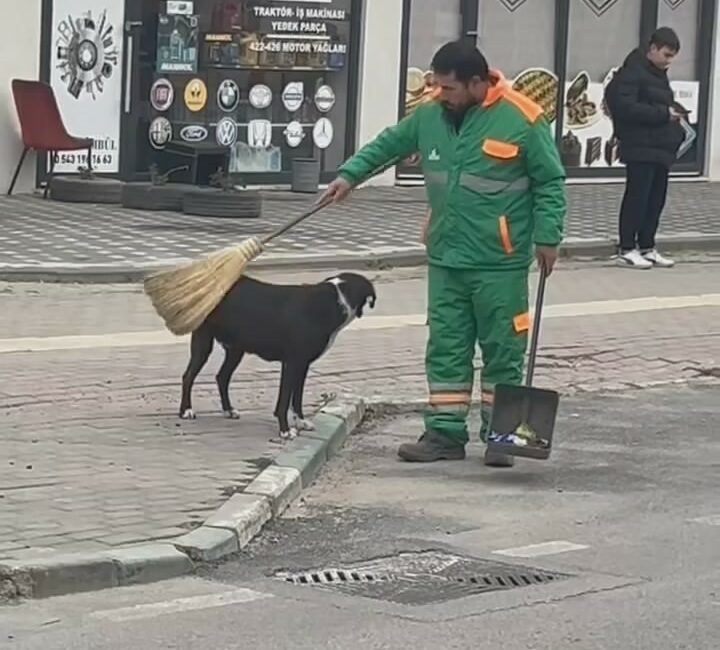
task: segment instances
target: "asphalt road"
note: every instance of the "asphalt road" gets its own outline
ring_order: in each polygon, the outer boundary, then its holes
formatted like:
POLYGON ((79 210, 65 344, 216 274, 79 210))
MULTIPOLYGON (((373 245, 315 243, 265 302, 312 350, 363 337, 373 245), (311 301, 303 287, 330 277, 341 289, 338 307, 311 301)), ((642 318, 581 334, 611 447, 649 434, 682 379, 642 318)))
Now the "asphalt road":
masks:
MULTIPOLYGON (((551 317, 543 331, 545 359, 541 380, 569 372, 559 384, 584 383, 588 388, 562 398, 555 451, 549 463, 525 461, 509 472, 482 467, 480 447, 473 446, 467 462, 425 466, 404 465, 395 460, 396 445, 417 436, 422 426, 418 415, 375 414, 295 506, 237 558, 221 566, 203 568, 196 577, 159 584, 0 607, 0 648, 38 650, 248 648, 263 650, 335 648, 344 650, 412 648, 635 650, 717 650, 720 633, 720 391, 718 380, 631 390, 644 379, 669 381, 691 361, 697 367, 718 368, 717 307, 708 297, 717 293, 717 263, 684 265, 669 274, 637 274, 595 267, 564 267, 551 287, 551 317), (357 563, 431 549, 450 555, 449 566, 463 556, 538 571, 555 571, 563 578, 548 584, 478 594, 424 605, 402 604, 316 587, 290 585, 274 576, 277 572, 352 567, 357 563), (582 351, 605 350, 615 346, 613 362, 582 351), (624 389, 617 390, 615 373, 623 373, 624 389), (563 358, 563 346, 573 354, 563 358)), ((382 328, 349 332, 332 358, 333 373, 358 368, 353 377, 405 387, 411 397, 422 382, 418 361, 423 327, 409 323, 423 311, 422 279, 409 271, 383 278, 383 299, 374 317, 391 319, 392 337, 382 328), (405 344, 412 375, 371 374, 371 361, 398 368, 405 344), (363 365, 353 365, 359 350, 364 350, 363 365), (383 356, 383 345, 392 346, 394 357, 383 356)), ((36 307, 38 315, 97 303, 79 289, 13 287, 3 296, 10 308, 0 319, 10 336, 56 337, 45 341, 61 354, 75 354, 61 336, 97 333, 110 338, 82 344, 112 347, 117 332, 148 332, 152 315, 133 308, 140 295, 102 291, 105 309, 90 312, 93 327, 80 332, 68 318, 32 318, 30 333, 22 330, 22 310, 36 307)), ((443 595, 436 579, 425 597, 443 595)), ((320 374, 325 383, 336 375, 320 374)))
POLYGON ((417 434, 418 416, 380 417, 361 430, 298 505, 233 562, 203 571, 199 577, 160 585, 43 601, 0 609, 0 647, 31 649, 129 648, 222 649, 253 647, 265 650, 317 648, 474 648, 541 649, 716 650, 720 625, 720 488, 717 478, 720 461, 718 386, 656 388, 622 395, 585 395, 565 399, 558 427, 559 445, 548 463, 525 461, 509 472, 483 468, 477 448, 466 462, 428 466, 401 465, 394 457, 395 445, 417 434), (399 553, 432 549, 558 572, 572 577, 551 584, 483 594, 431 605, 399 605, 314 587, 289 585, 271 576, 278 572, 346 566, 399 553))

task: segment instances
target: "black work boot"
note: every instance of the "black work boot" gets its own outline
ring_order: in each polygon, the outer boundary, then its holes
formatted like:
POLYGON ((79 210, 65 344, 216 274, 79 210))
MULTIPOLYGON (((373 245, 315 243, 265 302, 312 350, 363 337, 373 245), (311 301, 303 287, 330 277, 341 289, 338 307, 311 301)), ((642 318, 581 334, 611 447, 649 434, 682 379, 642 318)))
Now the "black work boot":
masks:
POLYGON ((400 458, 408 462, 427 463, 445 460, 464 460, 466 455, 464 444, 454 441, 449 438, 431 431, 423 434, 416 443, 409 443, 403 444, 399 447, 398 454, 400 458))

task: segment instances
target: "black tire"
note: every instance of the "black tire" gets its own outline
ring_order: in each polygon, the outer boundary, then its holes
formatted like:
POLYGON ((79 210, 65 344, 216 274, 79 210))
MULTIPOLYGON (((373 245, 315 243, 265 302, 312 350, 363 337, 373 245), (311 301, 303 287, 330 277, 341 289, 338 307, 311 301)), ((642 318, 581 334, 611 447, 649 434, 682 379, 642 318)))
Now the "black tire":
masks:
POLYGON ((113 179, 96 178, 90 179, 83 179, 78 177, 64 176, 58 176, 51 179, 49 195, 52 200, 63 202, 76 203, 109 204, 121 204, 122 189, 124 182, 113 179))
POLYGON ((190 215, 225 218, 256 218, 260 217, 262 205, 261 193, 254 191, 227 191, 211 188, 198 188, 185 193, 183 205, 183 210, 186 214, 190 215))
POLYGON ((189 184, 171 183, 160 185, 154 185, 150 183, 126 183, 122 190, 122 203, 123 207, 131 209, 155 211, 166 211, 183 212, 184 195, 195 187, 189 184))

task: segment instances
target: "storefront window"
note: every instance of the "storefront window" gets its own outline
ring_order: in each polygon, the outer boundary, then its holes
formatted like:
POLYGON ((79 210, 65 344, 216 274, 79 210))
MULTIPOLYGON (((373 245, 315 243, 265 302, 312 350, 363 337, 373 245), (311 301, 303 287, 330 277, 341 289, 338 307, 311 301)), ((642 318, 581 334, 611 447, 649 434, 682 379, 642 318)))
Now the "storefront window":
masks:
MULTIPOLYGON (((435 52, 445 43, 458 39, 461 34, 461 13, 460 0, 412 0, 410 7, 410 20, 406 74, 406 95, 404 109, 405 115, 409 115, 417 106, 431 99, 432 91, 430 80, 430 65, 435 52)), ((420 175, 419 158, 413 157, 398 166, 398 175, 420 175)))
MULTIPOLYGON (((702 165, 706 110, 711 61, 710 43, 713 35, 713 17, 717 0, 550 0, 455 0, 448 2, 433 0, 409 0, 410 26, 405 45, 408 55, 408 90, 404 107, 406 113, 431 96, 431 90, 425 83, 424 72, 435 49, 446 40, 476 33, 478 45, 493 66, 503 71, 515 90, 526 94, 542 106, 556 133, 561 156, 570 176, 614 176, 622 173, 611 120, 603 103, 605 87, 630 52, 641 45, 641 34, 649 34, 658 26, 670 26, 678 33, 682 47, 669 72, 676 99, 689 111, 687 147, 674 171, 697 173, 702 165), (556 33, 556 24, 567 25, 567 39, 556 33), (556 60, 566 61, 565 70, 555 70, 556 60)), ((401 171, 417 176, 420 168, 405 165, 401 171)))
POLYGON ((658 10, 658 26, 669 26, 677 32, 681 43, 681 50, 674 61, 670 71, 670 76, 674 79, 688 81, 698 79, 697 62, 697 51, 698 19, 700 7, 700 0, 660 0, 658 10))
POLYGON ((513 79, 529 68, 539 68, 554 72, 555 40, 555 0, 478 0, 478 46, 488 59, 491 65, 502 70, 508 78, 513 79))
POLYGON ((488 59, 491 66, 499 68, 512 83, 514 89, 526 95, 543 107, 546 116, 553 127, 556 122, 558 98, 558 78, 554 69, 555 47, 555 0, 478 0, 478 45, 488 59))
MULTIPOLYGON (((688 122, 695 134, 699 133, 701 128, 699 110, 700 87, 699 72, 697 68, 698 52, 698 35, 700 0, 660 0, 658 11, 658 26, 670 26, 677 32, 681 45, 681 49, 671 67, 669 73, 676 100, 689 111, 688 122)), ((695 138, 692 145, 678 162, 682 164, 698 164, 698 140, 695 138)))
POLYGON ((641 3, 636 0, 579 0, 570 3, 569 34, 564 105, 563 133, 560 146, 562 159, 567 168, 605 168, 619 165, 617 146, 613 139, 613 128, 611 120, 603 105, 604 88, 629 52, 638 47, 641 21, 641 3))
POLYGON ((320 158, 323 171, 333 172, 346 157, 346 136, 348 108, 355 97, 349 74, 352 0, 330 0, 322 2, 251 0, 223 1, 198 0, 178 2, 142 2, 144 70, 140 70, 139 101, 145 108, 136 112, 148 116, 137 125, 136 173, 145 172, 152 163, 161 160, 170 140, 229 148, 231 173, 243 175, 289 173, 294 158, 320 158))

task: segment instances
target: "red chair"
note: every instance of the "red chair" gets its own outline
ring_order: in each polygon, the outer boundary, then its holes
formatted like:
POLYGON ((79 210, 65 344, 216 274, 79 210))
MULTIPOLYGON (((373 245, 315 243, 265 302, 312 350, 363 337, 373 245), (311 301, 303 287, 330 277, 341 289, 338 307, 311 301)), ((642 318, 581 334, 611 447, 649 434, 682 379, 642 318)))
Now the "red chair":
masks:
POLYGON ((27 153, 31 149, 39 152, 50 153, 50 168, 44 195, 47 196, 54 169, 55 153, 59 151, 74 151, 86 149, 88 153, 88 169, 91 169, 93 139, 89 138, 76 138, 67 133, 52 87, 45 82, 21 80, 12 80, 12 91, 21 128, 24 149, 8 190, 7 196, 11 195, 27 153))

